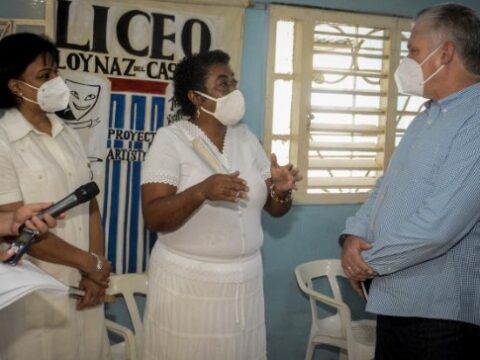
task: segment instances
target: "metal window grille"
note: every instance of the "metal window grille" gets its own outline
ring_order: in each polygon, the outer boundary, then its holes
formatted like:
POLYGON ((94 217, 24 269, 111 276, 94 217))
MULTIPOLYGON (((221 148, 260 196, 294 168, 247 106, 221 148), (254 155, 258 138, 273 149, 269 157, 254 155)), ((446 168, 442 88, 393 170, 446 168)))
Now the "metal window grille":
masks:
POLYGON ((398 95, 393 76, 401 58, 407 54, 407 43, 411 21, 400 18, 278 6, 272 6, 270 10, 270 42, 267 91, 265 145, 267 151, 276 153, 280 163, 292 162, 299 166, 304 176, 295 199, 302 203, 351 203, 364 201, 378 178, 386 167, 395 147, 424 100, 398 95))

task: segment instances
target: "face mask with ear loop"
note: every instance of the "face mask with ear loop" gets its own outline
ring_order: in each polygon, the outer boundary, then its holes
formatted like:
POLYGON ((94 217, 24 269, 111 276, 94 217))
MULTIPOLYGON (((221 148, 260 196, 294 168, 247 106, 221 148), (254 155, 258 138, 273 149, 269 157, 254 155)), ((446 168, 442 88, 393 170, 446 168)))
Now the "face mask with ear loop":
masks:
POLYGON ((433 78, 445 65, 443 64, 432 74, 426 79, 423 79, 423 75, 422 66, 440 49, 443 44, 441 44, 428 55, 420 64, 408 57, 404 58, 398 67, 394 75, 399 92, 406 95, 423 96, 424 94, 424 84, 433 78))
POLYGON ((202 107, 201 108, 204 112, 213 116, 225 126, 234 125, 240 121, 243 117, 245 113, 245 101, 243 95, 240 90, 237 89, 226 95, 222 97, 218 98, 214 98, 210 96, 198 91, 193 91, 206 98, 216 102, 216 107, 214 112, 211 112, 202 107))
POLYGON ((21 95, 22 99, 32 103, 38 104, 41 109, 47 113, 51 113, 65 109, 68 105, 70 96, 70 90, 61 77, 58 76, 43 83, 40 87, 36 87, 21 80, 16 80, 37 91, 37 100, 35 101, 26 97, 21 95))

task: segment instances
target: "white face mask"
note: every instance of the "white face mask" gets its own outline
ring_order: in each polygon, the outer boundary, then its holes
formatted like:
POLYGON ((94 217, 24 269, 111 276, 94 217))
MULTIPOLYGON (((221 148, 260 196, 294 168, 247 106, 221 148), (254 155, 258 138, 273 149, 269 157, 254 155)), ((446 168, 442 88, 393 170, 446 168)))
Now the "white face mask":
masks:
POLYGON ((436 52, 443 44, 434 50, 419 64, 414 60, 408 57, 404 58, 398 67, 394 75, 397 86, 400 93, 407 95, 424 96, 424 84, 433 78, 445 65, 443 64, 432 74, 427 79, 423 80, 423 74, 422 67, 436 52))
POLYGON ((216 102, 216 107, 214 112, 210 112, 202 107, 202 111, 213 116, 221 122, 224 126, 234 125, 240 121, 243 117, 245 112, 245 101, 243 95, 239 89, 233 91, 225 96, 218 98, 214 98, 201 92, 195 91, 197 93, 206 98, 216 102))
POLYGON ((23 81, 17 80, 32 88, 37 90, 37 101, 32 100, 22 96, 23 99, 29 102, 33 103, 38 104, 41 109, 48 113, 59 111, 64 109, 68 106, 70 95, 70 90, 61 77, 59 76, 45 82, 38 88, 23 81))

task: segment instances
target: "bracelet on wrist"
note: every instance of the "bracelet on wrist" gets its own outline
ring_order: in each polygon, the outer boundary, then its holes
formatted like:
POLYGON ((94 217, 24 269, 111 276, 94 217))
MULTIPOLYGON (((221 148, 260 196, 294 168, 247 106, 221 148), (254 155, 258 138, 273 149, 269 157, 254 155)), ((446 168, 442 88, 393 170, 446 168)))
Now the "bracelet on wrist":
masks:
POLYGON ((272 183, 269 188, 271 198, 276 202, 281 204, 285 204, 291 202, 292 200, 292 190, 290 190, 283 195, 281 197, 275 190, 274 184, 272 183))
POLYGON ((100 256, 93 252, 90 252, 90 254, 94 256, 96 260, 96 266, 95 268, 96 272, 101 272, 103 269, 103 263, 101 258, 100 257, 100 256))

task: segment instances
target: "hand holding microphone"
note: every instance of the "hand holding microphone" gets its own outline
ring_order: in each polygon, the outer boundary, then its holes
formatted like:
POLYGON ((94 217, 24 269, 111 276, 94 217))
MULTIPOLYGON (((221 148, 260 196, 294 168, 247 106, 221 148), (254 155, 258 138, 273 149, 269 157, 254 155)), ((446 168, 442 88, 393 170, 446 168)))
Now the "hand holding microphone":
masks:
MULTIPOLYGON (((97 185, 94 181, 92 181, 79 187, 75 191, 59 201, 55 203, 49 207, 41 211, 37 216, 40 220, 44 220, 46 214, 47 214, 55 218, 66 211, 80 204, 90 200, 94 198, 99 193, 99 189, 97 185)), ((20 233, 24 228, 25 224, 19 227, 20 233)))
POLYGON ((30 204, 27 204, 20 207, 13 213, 13 219, 10 228, 10 233, 14 235, 18 235, 21 226, 26 226, 33 230, 37 230, 40 235, 45 233, 51 228, 55 227, 57 223, 54 217, 48 214, 44 214, 43 220, 39 219, 36 214, 49 207, 51 203, 34 203, 30 204))
MULTIPOLYGON (((72 193, 66 197, 49 207, 41 211, 37 216, 37 219, 49 221, 49 216, 56 217, 68 210, 95 197, 99 192, 98 187, 94 181, 81 186, 72 193)), ((37 230, 33 230, 23 224, 18 228, 19 235, 15 241, 13 242, 11 247, 15 253, 8 261, 9 264, 16 265, 23 255, 34 241, 38 238, 39 233, 37 230)))

